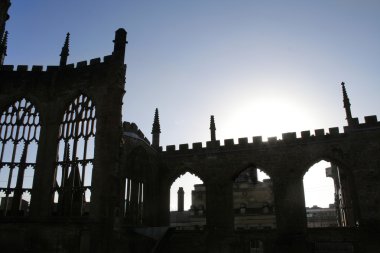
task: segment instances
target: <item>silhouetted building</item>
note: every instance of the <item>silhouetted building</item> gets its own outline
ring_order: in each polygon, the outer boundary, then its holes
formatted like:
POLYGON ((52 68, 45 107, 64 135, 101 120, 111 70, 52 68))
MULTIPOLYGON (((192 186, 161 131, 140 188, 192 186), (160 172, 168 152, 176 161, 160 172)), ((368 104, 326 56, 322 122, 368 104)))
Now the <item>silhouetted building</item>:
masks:
MULTIPOLYGON (((75 253, 134 252, 144 253, 153 252, 237 252, 293 253, 298 252, 377 252, 380 247, 379 235, 380 219, 380 185, 377 181, 380 177, 380 123, 375 116, 366 116, 363 123, 352 116, 346 88, 342 82, 343 101, 348 125, 341 131, 336 127, 301 132, 300 137, 294 132, 284 133, 280 139, 273 137, 264 142, 260 136, 238 138, 237 143, 233 139, 217 140, 214 116, 210 120, 210 141, 168 146, 164 149, 159 145, 161 129, 157 110, 155 110, 151 144, 135 123, 122 122, 121 111, 125 85, 126 66, 124 62, 127 32, 122 28, 115 31, 114 46, 110 55, 73 64, 69 63, 69 35, 63 36, 63 45, 55 66, 17 66, 0 64, 0 170, 7 174, 0 190, 1 197, 10 200, 13 195, 17 201, 7 202, 13 212, 4 212, 0 219, 0 243, 2 252, 71 252, 75 253), (308 228, 307 223, 303 184, 303 176, 309 167, 322 159, 332 163, 331 175, 334 179, 340 227, 308 228), (190 217, 203 219, 205 224, 197 230, 185 231, 170 229, 170 187, 175 179, 186 172, 196 174, 205 184, 196 186, 190 217), (268 223, 276 225, 270 229, 254 228, 239 230, 235 224, 259 214, 270 218, 268 223), (245 170, 258 167, 270 176, 271 180, 258 183, 254 171, 238 176, 245 170), (31 193, 28 217, 16 215, 23 210, 22 194, 26 192, 31 193), (33 176, 27 177, 27 169, 33 169, 33 176)), ((9 1, 0 0, 0 26, 2 34, 2 61, 6 55, 4 31, 9 1)))

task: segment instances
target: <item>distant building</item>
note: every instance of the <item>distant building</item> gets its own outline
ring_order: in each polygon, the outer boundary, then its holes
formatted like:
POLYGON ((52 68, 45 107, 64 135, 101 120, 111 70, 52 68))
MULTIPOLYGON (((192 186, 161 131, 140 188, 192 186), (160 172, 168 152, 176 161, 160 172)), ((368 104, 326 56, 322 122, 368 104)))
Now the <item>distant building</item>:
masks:
POLYGON ((315 205, 311 207, 306 207, 307 223, 308 227, 312 228, 319 227, 337 227, 338 225, 338 220, 336 214, 336 209, 334 204, 330 204, 328 208, 322 208, 315 205))
MULTIPOLYGON (((270 179, 265 179, 261 182, 257 180, 257 169, 253 168, 249 168, 241 173, 239 175, 235 180, 233 187, 234 226, 236 230, 253 229, 270 229, 276 227, 276 219, 274 211, 274 201, 272 189, 272 183, 270 179)), ((203 184, 195 184, 192 193, 192 204, 189 211, 177 211, 171 212, 170 222, 172 226, 178 229, 199 229, 206 225, 206 214, 207 210, 206 203, 206 186, 203 184)), ((177 206, 181 206, 180 202, 177 206)))

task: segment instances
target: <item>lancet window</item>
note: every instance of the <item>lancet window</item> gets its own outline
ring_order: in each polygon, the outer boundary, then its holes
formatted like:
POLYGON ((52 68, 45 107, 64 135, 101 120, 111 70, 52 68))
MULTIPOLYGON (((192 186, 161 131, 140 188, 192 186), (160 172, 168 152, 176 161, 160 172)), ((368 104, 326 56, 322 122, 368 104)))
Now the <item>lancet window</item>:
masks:
POLYGON ((79 95, 69 106, 64 115, 60 126, 57 163, 55 176, 54 199, 54 215, 75 216, 87 215, 90 209, 91 187, 91 182, 94 154, 94 144, 96 128, 96 123, 95 106, 91 99, 84 95, 79 95))
POLYGON ((32 188, 40 130, 40 125, 39 114, 34 105, 29 101, 25 99, 21 99, 10 105, 6 110, 2 112, 0 120, 0 195, 1 199, 0 210, 2 216, 23 216, 28 214, 30 201, 32 192, 32 188))
POLYGON ((143 220, 144 194, 144 183, 140 182, 134 181, 128 178, 126 178, 125 185, 125 217, 126 217, 129 224, 142 224, 143 220))

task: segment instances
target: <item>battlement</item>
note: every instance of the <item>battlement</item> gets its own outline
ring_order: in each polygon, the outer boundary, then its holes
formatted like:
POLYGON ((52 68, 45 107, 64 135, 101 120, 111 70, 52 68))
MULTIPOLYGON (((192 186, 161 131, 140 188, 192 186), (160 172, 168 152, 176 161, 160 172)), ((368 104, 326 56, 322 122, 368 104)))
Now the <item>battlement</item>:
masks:
POLYGON ((123 130, 123 138, 126 137, 130 137, 143 140, 144 141, 148 144, 150 145, 150 141, 146 138, 144 134, 138 127, 135 123, 127 122, 123 122, 122 126, 123 130))
POLYGON ((95 58, 90 60, 89 62, 85 61, 81 61, 76 63, 77 64, 72 63, 65 66, 59 67, 61 66, 46 66, 45 70, 43 65, 34 65, 30 67, 31 66, 25 65, 0 65, 0 71, 7 72, 18 72, 16 73, 23 72, 55 72, 60 70, 75 69, 81 69, 98 65, 111 62, 113 57, 112 55, 108 55, 103 57, 103 61, 99 58, 95 58))
POLYGON ((377 116, 375 115, 371 115, 369 116, 365 116, 364 119, 364 123, 360 123, 358 118, 353 118, 352 123, 350 126, 344 126, 345 132, 353 131, 357 131, 363 129, 377 128, 380 127, 380 123, 377 119, 377 116))
POLYGON ((212 141, 207 141, 204 147, 202 142, 194 142, 191 149, 188 144, 179 144, 178 148, 177 150, 175 145, 170 145, 166 146, 166 153, 196 151, 205 150, 235 148, 241 148, 254 147, 267 146, 286 145, 300 143, 312 142, 330 140, 333 138, 342 138, 351 132, 363 129, 376 128, 380 128, 380 123, 375 115, 364 117, 365 122, 360 124, 357 118, 354 119, 354 124, 351 126, 345 126, 342 133, 338 127, 327 128, 329 129, 326 133, 324 129, 315 129, 313 134, 311 131, 301 131, 298 138, 296 132, 283 133, 281 139, 274 137, 269 137, 264 142, 262 136, 253 136, 250 141, 248 137, 239 138, 236 144, 234 139, 226 139, 222 142, 225 145, 221 145, 220 140, 212 141))

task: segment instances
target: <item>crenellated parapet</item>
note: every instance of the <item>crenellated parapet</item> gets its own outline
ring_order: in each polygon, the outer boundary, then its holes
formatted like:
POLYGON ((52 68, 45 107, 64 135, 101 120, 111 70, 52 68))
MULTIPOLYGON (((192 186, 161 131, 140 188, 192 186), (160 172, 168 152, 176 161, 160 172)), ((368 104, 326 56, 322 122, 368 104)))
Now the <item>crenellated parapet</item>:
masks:
POLYGON ((376 115, 371 115, 369 116, 365 116, 364 118, 364 122, 362 123, 360 123, 358 118, 353 118, 352 121, 352 125, 350 126, 345 126, 344 129, 345 132, 352 132, 364 130, 368 130, 380 127, 380 120, 379 122, 376 115))
MULTIPOLYGON (((71 92, 76 93, 85 93, 91 96, 96 93, 103 96, 107 94, 108 87, 112 85, 122 93, 124 93, 124 89, 126 66, 124 62, 126 38, 126 31, 123 29, 119 29, 115 32, 114 47, 113 53, 102 58, 95 58, 88 61, 81 61, 74 64, 66 64, 68 53, 68 46, 69 35, 67 35, 64 47, 61 53, 61 60, 60 65, 43 67, 39 65, 30 66, 24 65, 0 65, 0 103, 4 95, 5 100, 10 96, 20 97, 21 96, 34 97, 38 100, 54 100, 58 97, 61 98, 71 92)), ((105 101, 103 98, 99 98, 99 102, 105 101)))
POLYGON ((70 64, 63 66, 53 65, 49 65, 45 67, 41 65, 35 65, 31 66, 25 65, 0 65, 0 71, 3 72, 11 72, 15 74, 17 74, 20 72, 42 72, 50 73, 60 71, 79 70, 83 70, 83 68, 93 68, 102 64, 104 65, 108 63, 112 62, 112 55, 108 55, 103 57, 103 59, 99 58, 95 58, 88 61, 82 61, 75 63, 70 64))
POLYGON ((205 152, 210 151, 215 152, 215 150, 226 151, 230 149, 241 149, 258 148, 282 146, 298 144, 306 144, 330 141, 339 140, 346 137, 351 133, 362 130, 377 129, 380 131, 380 123, 375 115, 370 116, 364 116, 364 123, 359 123, 358 119, 354 117, 352 126, 345 126, 343 132, 340 131, 339 127, 334 127, 328 128, 327 132, 323 129, 315 129, 314 132, 308 131, 301 131, 298 138, 296 132, 283 133, 281 139, 274 137, 268 137, 266 141, 260 136, 255 136, 251 138, 246 137, 238 138, 237 142, 233 139, 225 139, 221 144, 221 140, 211 141, 207 141, 204 146, 202 142, 196 142, 191 145, 187 144, 179 144, 178 148, 174 145, 170 145, 166 146, 166 154, 178 152, 178 153, 185 152, 205 152))

